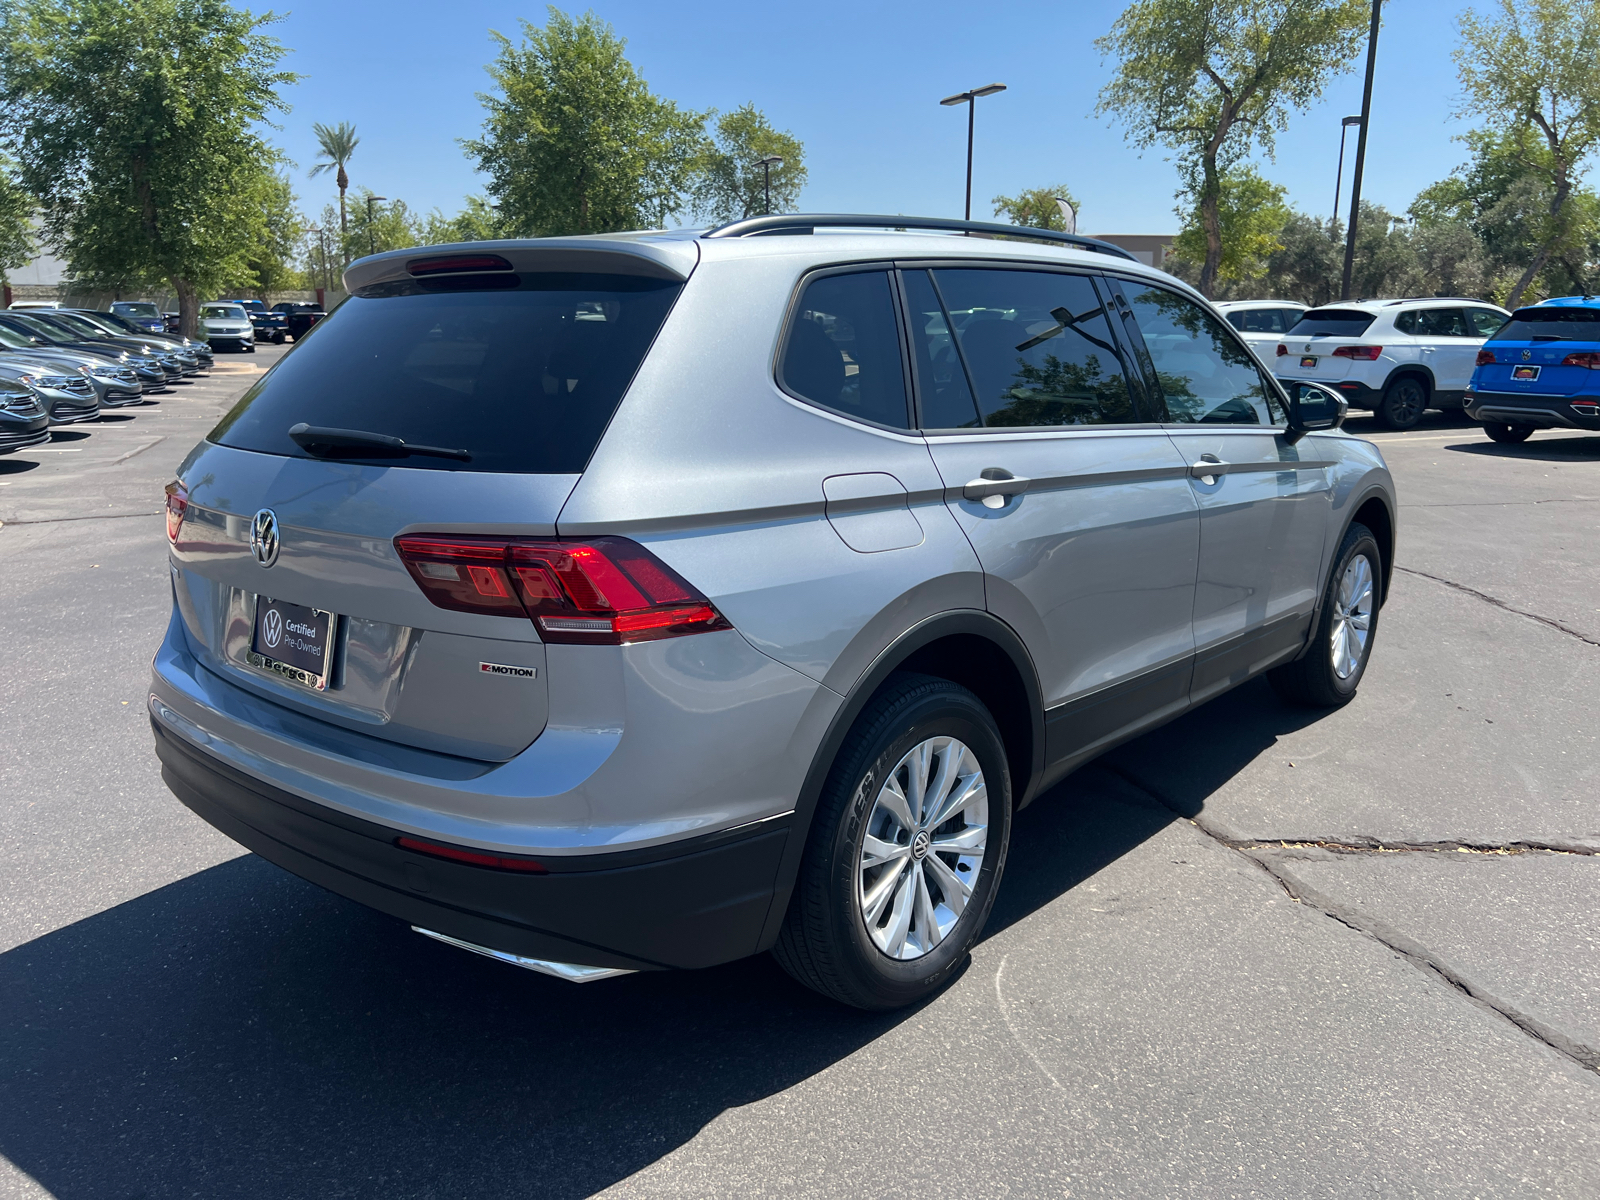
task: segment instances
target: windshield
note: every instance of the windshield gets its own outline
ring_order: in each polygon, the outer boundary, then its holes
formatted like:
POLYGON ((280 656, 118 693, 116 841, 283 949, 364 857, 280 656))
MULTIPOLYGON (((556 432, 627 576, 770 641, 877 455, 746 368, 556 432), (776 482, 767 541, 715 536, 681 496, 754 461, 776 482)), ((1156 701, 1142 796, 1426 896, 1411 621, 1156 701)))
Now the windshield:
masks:
POLYGON ((202 307, 201 318, 208 320, 246 320, 245 314, 242 308, 236 305, 224 305, 215 304, 202 307))
POLYGON ((616 275, 543 274, 521 276, 517 289, 349 298, 252 388, 210 436, 222 445, 280 455, 309 456, 287 433, 296 422, 394 436, 418 444, 465 449, 470 461, 414 457, 382 460, 411 468, 534 473, 581 473, 682 286, 675 282, 616 275))
POLYGON ((145 318, 158 318, 160 314, 158 309, 153 303, 145 302, 119 302, 113 306, 113 312, 126 316, 145 318))
POLYGON ((34 349, 34 344, 28 338, 8 327, 0 324, 0 348, 5 348, 19 350, 34 349))
POLYGON ((78 315, 64 312, 50 314, 53 321, 65 327, 74 333, 95 338, 107 336, 107 331, 96 324, 78 315))
POLYGON ((1545 307, 1535 306, 1517 310, 1503 327, 1488 340, 1495 342, 1552 339, 1600 342, 1600 308, 1545 307))
POLYGON ((1374 320, 1376 315, 1356 310, 1328 309, 1306 310, 1288 332, 1287 337, 1360 336, 1374 320))
POLYGON ((44 341, 54 343, 63 343, 73 339, 60 329, 30 314, 11 312, 8 316, 12 329, 19 329, 44 341))

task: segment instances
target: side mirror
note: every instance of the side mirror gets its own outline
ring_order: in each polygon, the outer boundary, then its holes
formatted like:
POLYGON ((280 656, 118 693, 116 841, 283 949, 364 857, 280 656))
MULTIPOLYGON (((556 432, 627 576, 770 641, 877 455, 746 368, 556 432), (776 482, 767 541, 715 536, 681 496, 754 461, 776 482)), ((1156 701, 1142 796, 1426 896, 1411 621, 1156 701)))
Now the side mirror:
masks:
POLYGON ((1288 385, 1289 413, 1287 440, 1292 445, 1308 432, 1341 428, 1348 411, 1348 405, 1342 396, 1329 389, 1315 384, 1296 382, 1288 385))

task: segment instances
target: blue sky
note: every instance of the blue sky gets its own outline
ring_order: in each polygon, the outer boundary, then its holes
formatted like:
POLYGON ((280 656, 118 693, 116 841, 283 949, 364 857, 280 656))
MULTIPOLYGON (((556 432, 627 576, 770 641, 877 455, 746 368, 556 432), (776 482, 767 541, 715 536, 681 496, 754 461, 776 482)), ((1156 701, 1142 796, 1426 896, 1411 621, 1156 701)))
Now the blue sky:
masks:
MULTIPOLYGON (((860 0, 847 4, 649 3, 609 0, 592 5, 628 42, 628 55, 655 92, 688 107, 729 109, 751 101, 805 143, 810 174, 802 209, 960 216, 964 181, 965 109, 939 107, 939 97, 996 80, 1010 90, 979 101, 973 216, 988 217, 990 196, 1064 182, 1080 201, 1085 233, 1175 232, 1175 171, 1158 148, 1139 155, 1093 106, 1110 71, 1093 46, 1124 6, 1119 3, 884 3, 860 0)), ((328 177, 305 178, 315 154, 312 122, 354 121, 362 142, 350 166, 351 182, 420 208, 453 211, 484 185, 455 140, 478 132, 493 29, 517 38, 519 16, 543 21, 544 7, 482 0, 321 1, 289 9, 272 31, 292 51, 286 65, 306 77, 285 94, 293 107, 272 138, 300 164, 293 174, 304 209, 313 213, 336 194, 328 177)), ((1463 160, 1462 122, 1452 119, 1458 88, 1453 60, 1456 4, 1388 0, 1380 48, 1364 195, 1397 210, 1463 160)), ((1295 118, 1263 172, 1288 188, 1292 204, 1323 215, 1331 208, 1341 116, 1360 111, 1360 69, 1336 79, 1318 105, 1295 118)))

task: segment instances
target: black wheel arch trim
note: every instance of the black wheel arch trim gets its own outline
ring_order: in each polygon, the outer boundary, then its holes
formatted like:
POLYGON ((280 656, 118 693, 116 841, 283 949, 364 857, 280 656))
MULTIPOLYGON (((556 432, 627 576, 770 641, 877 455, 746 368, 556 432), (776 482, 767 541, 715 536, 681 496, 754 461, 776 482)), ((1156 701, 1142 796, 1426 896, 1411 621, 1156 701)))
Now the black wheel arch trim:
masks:
POLYGON ((1428 390, 1427 400, 1430 404, 1438 390, 1436 380, 1430 368, 1420 363, 1408 363, 1393 369, 1379 388, 1375 389, 1379 396, 1385 395, 1393 384, 1407 377, 1421 378, 1428 390))
POLYGON ((1379 600, 1379 609, 1387 602, 1394 567, 1395 547, 1399 542, 1395 518, 1395 507, 1389 494, 1381 484, 1373 483, 1365 487, 1349 505, 1349 510, 1331 547, 1319 584, 1316 602, 1312 614, 1305 645, 1292 661, 1299 661, 1309 651, 1319 625, 1338 551, 1360 511, 1374 498, 1384 507, 1390 521, 1391 543, 1387 561, 1382 564, 1382 584, 1379 600))
POLYGON ((992 643, 1010 658, 1023 684, 1032 721, 1031 762, 1027 781, 1012 780, 1013 808, 1020 809, 1031 799, 1044 773, 1045 728, 1042 692, 1031 656, 1017 633, 997 616, 981 610, 956 610, 929 616, 901 634, 881 652, 855 682, 831 720, 804 779, 792 813, 790 834, 778 869, 772 901, 756 952, 769 950, 777 940, 797 877, 816 808, 836 755, 857 718, 888 678, 919 650, 943 638, 958 635, 978 636, 992 643))

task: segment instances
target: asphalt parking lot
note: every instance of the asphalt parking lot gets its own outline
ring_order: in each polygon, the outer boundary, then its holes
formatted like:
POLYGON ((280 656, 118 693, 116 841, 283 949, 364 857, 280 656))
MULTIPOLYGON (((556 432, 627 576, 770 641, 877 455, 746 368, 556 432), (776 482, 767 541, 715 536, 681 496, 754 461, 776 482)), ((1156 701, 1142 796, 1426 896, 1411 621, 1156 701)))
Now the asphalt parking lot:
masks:
POLYGON ((1019 816, 1000 903, 965 975, 924 1008, 885 1016, 845 1011, 798 987, 765 957, 698 973, 640 975, 578 987, 452 951, 245 854, 174 801, 160 780, 144 705, 149 659, 169 613, 160 490, 182 457, 282 348, 219 357, 214 375, 0 462, 0 896, 0 1197, 128 1197, 651 1196, 1593 1196, 1600 1193, 1600 488, 1600 437, 1540 433, 1522 447, 1495 446, 1465 418, 1433 413, 1412 433, 1378 435, 1402 499, 1398 570, 1360 697, 1332 715, 1282 707, 1258 681, 1080 771, 1019 816))

